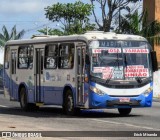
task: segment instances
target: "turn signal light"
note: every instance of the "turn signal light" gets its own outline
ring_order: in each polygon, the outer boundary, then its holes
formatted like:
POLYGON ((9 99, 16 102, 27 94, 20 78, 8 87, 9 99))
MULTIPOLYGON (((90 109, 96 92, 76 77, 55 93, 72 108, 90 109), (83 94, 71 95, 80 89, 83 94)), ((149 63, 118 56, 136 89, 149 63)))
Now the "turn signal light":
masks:
POLYGON ((88 77, 85 77, 84 81, 85 79, 85 83, 86 81, 88 84, 89 80, 88 77))

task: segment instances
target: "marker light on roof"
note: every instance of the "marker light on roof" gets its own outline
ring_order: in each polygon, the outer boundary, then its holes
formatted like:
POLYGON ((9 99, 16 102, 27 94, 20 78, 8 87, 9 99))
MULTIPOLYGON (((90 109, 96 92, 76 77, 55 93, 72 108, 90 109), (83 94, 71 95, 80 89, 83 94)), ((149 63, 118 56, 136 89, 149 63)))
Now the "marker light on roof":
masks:
POLYGON ((95 48, 99 47, 99 41, 95 40, 94 40, 90 42, 89 47, 91 48, 95 48))
POLYGON ((93 39, 96 39, 96 36, 92 36, 93 39))

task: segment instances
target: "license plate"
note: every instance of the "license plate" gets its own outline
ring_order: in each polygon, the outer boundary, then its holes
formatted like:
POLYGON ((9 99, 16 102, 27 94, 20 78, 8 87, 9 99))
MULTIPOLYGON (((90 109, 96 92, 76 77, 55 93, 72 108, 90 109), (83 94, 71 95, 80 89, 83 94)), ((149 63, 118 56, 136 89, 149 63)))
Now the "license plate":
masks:
POLYGON ((127 103, 130 102, 130 98, 121 98, 118 100, 122 103, 127 102, 127 103))

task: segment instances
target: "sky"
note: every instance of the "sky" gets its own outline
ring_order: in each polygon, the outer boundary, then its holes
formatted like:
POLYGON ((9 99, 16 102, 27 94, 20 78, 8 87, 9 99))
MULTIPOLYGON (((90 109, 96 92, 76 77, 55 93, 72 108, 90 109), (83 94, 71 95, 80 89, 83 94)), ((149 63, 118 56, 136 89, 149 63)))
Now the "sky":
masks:
MULTIPOLYGON (((7 28, 9 32, 15 24, 16 25, 17 31, 18 32, 19 32, 24 29, 25 30, 25 34, 22 39, 28 39, 32 37, 32 35, 40 34, 37 30, 48 27, 53 28, 60 28, 59 25, 52 22, 45 18, 45 12, 44 8, 47 8, 45 7, 50 6, 58 2, 63 3, 74 3, 76 0, 32 0, 0 0, 0 33, 2 30, 2 28, 4 24, 7 28)), ((2 65, 3 61, 3 52, 4 51, 0 50, 0 62, 2 65)), ((99 9, 98 5, 95 12, 95 13, 100 15, 99 9)), ((90 0, 80 0, 85 3, 90 3, 90 0)), ((93 15, 90 19, 91 22, 94 22, 94 18, 93 15)))
MULTIPOLYGON (((30 38, 33 34, 37 34, 39 32, 36 32, 37 30, 47 26, 54 27, 55 25, 47 19, 46 19, 45 15, 45 11, 44 8, 58 2, 64 2, 67 0, 0 0, 0 31, 3 25, 7 25, 6 26, 9 31, 15 24, 16 26, 18 31, 21 31, 23 28, 26 32, 23 38, 30 38)), ((70 1, 74 2, 76 0, 70 0, 70 1)))
MULTIPOLYGON (((46 27, 46 26, 54 28, 58 28, 57 25, 59 24, 55 24, 47 19, 46 20, 45 13, 44 7, 45 8, 47 8, 45 7, 50 6, 58 2, 62 3, 66 3, 71 2, 69 3, 73 3, 77 0, 68 0, 70 1, 64 0, 0 0, 0 32, 1 30, 3 25, 7 25, 6 26, 9 31, 15 24, 16 26, 18 31, 21 31, 23 28, 26 32, 23 38, 29 38, 34 34, 38 34, 40 33, 36 31, 39 29, 46 27)), ((84 2, 89 2, 91 0, 80 0, 84 2)))
MULTIPOLYGON (((0 33, 2 30, 2 28, 4 24, 7 28, 9 32, 15 24, 16 25, 17 31, 18 32, 19 32, 24 29, 25 30, 25 34, 23 37, 23 39, 27 39, 31 37, 32 37, 32 35, 38 34, 40 33, 36 31, 39 29, 46 28, 44 27, 59 28, 58 25, 59 24, 55 24, 47 19, 46 19, 45 15, 45 11, 44 8, 48 6, 50 6, 58 2, 63 3, 69 2, 67 0, 0 0, 0 33)), ((3 61, 3 52, 4 51, 0 50, 0 62, 2 65, 3 61)), ((75 0, 70 0, 70 3, 77 1, 75 0)), ((81 0, 84 2, 90 1, 88 0, 81 0)))

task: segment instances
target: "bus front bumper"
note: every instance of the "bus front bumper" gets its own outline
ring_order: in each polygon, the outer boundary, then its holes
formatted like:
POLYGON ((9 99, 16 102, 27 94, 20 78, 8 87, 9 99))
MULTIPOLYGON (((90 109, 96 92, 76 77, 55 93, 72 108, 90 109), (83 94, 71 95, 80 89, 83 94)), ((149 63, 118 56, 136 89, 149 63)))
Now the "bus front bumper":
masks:
POLYGON ((116 97, 110 96, 106 94, 102 96, 95 94, 97 93, 91 92, 90 95, 90 108, 130 108, 147 107, 151 107, 152 105, 152 103, 153 91, 147 96, 146 96, 143 94, 141 94, 135 97, 131 97, 127 96, 123 97, 116 97))

